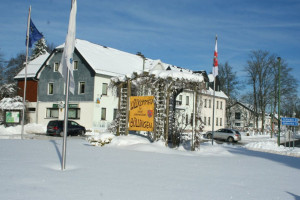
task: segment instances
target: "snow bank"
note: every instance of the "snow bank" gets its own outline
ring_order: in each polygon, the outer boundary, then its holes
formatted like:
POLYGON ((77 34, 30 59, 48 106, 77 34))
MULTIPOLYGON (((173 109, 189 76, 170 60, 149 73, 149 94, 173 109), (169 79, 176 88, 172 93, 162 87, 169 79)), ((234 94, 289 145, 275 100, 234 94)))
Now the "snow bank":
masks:
POLYGON ((267 152, 279 154, 284 155, 300 157, 300 149, 298 148, 293 148, 285 147, 282 145, 278 146, 277 142, 275 141, 264 141, 260 142, 252 142, 244 146, 247 148, 253 150, 267 152))
MULTIPOLYGON (((32 123, 24 126, 24 133, 27 134, 45 134, 46 132, 46 126, 41 125, 41 124, 32 123)), ((21 129, 22 129, 21 125, 8 127, 4 127, 4 125, 1 125, 0 128, 0 135, 20 135, 21 133, 21 129)))
POLYGON ((142 152, 148 152, 166 154, 180 155, 189 156, 229 156, 231 155, 225 145, 217 145, 219 144, 212 145, 208 142, 206 143, 202 143, 197 151, 190 151, 190 149, 183 146, 176 148, 166 148, 164 141, 151 142, 146 136, 140 135, 133 135, 129 134, 128 136, 116 136, 111 133, 99 133, 91 136, 87 139, 91 144, 95 146, 99 146, 107 148, 118 148, 142 152))
POLYGON ((40 124, 33 123, 25 125, 25 127, 24 128, 26 133, 31 134, 46 134, 47 128, 46 126, 40 124))

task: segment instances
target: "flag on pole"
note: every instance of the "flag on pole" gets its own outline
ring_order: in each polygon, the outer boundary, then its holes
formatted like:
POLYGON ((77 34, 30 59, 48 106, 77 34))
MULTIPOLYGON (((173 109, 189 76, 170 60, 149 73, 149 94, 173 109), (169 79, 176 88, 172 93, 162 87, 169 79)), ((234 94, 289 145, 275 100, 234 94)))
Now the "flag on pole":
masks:
MULTIPOLYGON (((42 38, 43 36, 38 30, 34 24, 31 18, 30 19, 29 34, 29 38, 28 47, 31 48, 34 43, 42 38)), ((26 38, 25 45, 27 45, 27 36, 26 38)))
POLYGON ((216 35, 215 48, 214 55, 213 64, 213 68, 212 72, 214 77, 216 77, 218 74, 218 58, 217 43, 217 37, 216 35))
POLYGON ((69 91, 73 94, 74 94, 75 88, 75 84, 73 74, 73 56, 75 45, 75 41, 76 23, 76 19, 77 5, 76 0, 73 0, 69 21, 68 32, 66 38, 64 49, 61 60, 59 68, 59 72, 61 73, 66 83, 68 71, 66 70, 69 70, 70 78, 70 82, 69 91))

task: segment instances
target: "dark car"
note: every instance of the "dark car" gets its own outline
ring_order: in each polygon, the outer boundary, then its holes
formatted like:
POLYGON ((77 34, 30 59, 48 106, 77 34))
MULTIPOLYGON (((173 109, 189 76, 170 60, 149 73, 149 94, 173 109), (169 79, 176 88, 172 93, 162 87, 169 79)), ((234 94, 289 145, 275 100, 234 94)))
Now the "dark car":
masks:
MULTIPOLYGON (((64 120, 52 120, 51 122, 50 120, 47 126, 47 130, 46 134, 49 135, 59 136, 63 136, 64 132, 64 120)), ((68 121, 68 131, 67 135, 83 135, 87 132, 86 131, 85 127, 82 126, 77 123, 78 122, 72 121, 68 121)))
MULTIPOLYGON (((220 129, 216 131, 214 131, 213 138, 216 139, 225 140, 229 142, 237 142, 241 140, 241 133, 240 135, 239 131, 232 129, 220 129)), ((213 132, 209 131, 205 134, 208 139, 211 139, 212 137, 212 133, 213 132)))

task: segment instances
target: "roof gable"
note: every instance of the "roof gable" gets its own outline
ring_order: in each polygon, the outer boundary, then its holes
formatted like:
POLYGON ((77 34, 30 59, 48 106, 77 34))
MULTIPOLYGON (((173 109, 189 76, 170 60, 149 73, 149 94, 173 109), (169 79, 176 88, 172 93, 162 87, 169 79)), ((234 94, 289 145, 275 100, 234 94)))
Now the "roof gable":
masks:
MULTIPOLYGON (((47 59, 49 57, 49 53, 45 53, 45 54, 39 56, 33 60, 29 61, 28 65, 27 66, 27 78, 35 78, 37 73, 43 64, 47 59)), ((25 76, 25 67, 13 78, 18 79, 23 79, 25 76)))

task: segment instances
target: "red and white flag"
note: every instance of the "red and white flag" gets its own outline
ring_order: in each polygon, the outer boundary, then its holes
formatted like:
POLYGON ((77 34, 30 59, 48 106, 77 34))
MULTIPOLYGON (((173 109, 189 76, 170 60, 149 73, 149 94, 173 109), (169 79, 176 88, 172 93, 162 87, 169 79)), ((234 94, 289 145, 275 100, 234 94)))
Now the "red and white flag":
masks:
POLYGON ((216 35, 215 49, 214 53, 213 66, 212 72, 214 77, 216 77, 218 74, 218 58, 217 43, 217 37, 216 35))

